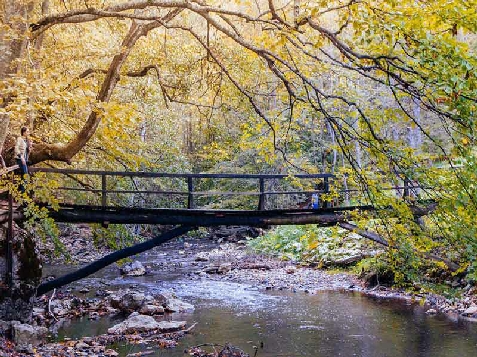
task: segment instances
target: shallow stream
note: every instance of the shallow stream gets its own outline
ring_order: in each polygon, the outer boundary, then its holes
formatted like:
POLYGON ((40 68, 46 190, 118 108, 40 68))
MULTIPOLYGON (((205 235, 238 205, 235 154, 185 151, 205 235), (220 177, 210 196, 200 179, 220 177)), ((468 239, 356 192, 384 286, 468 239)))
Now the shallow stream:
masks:
MULTIPOLYGON (((231 343, 254 356, 254 346, 258 347, 257 357, 314 357, 347 356, 412 357, 416 356, 443 357, 477 357, 477 324, 460 320, 454 321, 443 315, 430 316, 418 305, 403 301, 374 299, 357 293, 329 291, 323 291, 315 294, 295 293, 288 291, 262 291, 250 285, 214 280, 208 277, 192 281, 184 275, 181 266, 172 273, 164 273, 162 269, 153 270, 151 274, 137 278, 119 278, 117 268, 109 267, 81 284, 96 286, 107 280, 109 289, 121 288, 133 286, 139 290, 157 292, 172 291, 180 298, 195 305, 196 311, 184 314, 172 314, 172 320, 187 320, 189 325, 198 322, 192 333, 186 336, 175 349, 161 350, 155 349, 151 356, 184 357, 184 348, 205 343, 231 343)), ((104 318, 94 322, 85 318, 72 322, 59 331, 58 339, 92 336, 104 333, 114 324, 119 322, 118 318, 104 318)), ((151 348, 151 346, 131 345, 121 345, 118 350, 122 356, 151 348)), ((140 259, 147 264, 163 260, 165 253, 150 253, 140 259)))

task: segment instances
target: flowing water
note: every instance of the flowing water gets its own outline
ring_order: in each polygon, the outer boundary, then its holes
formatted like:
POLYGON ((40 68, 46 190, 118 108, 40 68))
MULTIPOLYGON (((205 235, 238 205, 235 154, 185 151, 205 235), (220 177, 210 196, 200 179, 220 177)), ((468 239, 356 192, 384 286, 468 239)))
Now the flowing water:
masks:
MULTIPOLYGON (((254 356, 254 346, 258 347, 257 357, 317 357, 342 356, 413 357, 418 356, 441 357, 477 357, 477 324, 460 320, 453 321, 445 316, 429 316, 421 306, 402 301, 375 299, 357 293, 326 291, 310 294, 279 291, 261 291, 249 285, 212 280, 208 278, 190 281, 181 274, 165 274, 158 270, 147 276, 138 278, 117 278, 117 269, 109 268, 84 283, 93 284, 101 278, 110 280, 110 288, 134 285, 139 291, 172 291, 180 298, 195 305, 195 311, 183 314, 172 314, 171 318, 175 320, 186 320, 190 324, 198 322, 192 333, 186 336, 175 349, 162 350, 154 349, 152 356, 183 357, 185 348, 204 343, 231 343, 254 356)), ((117 317, 91 321, 84 319, 73 321, 59 331, 58 339, 91 336, 105 333, 107 329, 121 320, 117 317)), ((151 346, 131 345, 117 345, 118 350, 122 356, 151 348, 151 346)), ((154 253, 143 260, 154 261, 154 253)))

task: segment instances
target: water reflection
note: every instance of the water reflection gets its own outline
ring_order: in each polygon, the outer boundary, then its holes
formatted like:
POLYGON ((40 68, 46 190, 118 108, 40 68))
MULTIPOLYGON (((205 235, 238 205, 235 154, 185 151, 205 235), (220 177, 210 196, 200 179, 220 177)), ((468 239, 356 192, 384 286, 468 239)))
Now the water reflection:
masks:
MULTIPOLYGON (((169 350, 157 350, 153 356, 182 357, 184 348, 208 342, 223 343, 229 342, 253 354, 253 346, 263 342, 263 349, 259 349, 258 357, 314 357, 347 356, 412 357, 416 356, 443 357, 473 357, 477 355, 477 325, 463 322, 453 322, 443 316, 438 317, 425 315, 423 308, 403 302, 375 300, 356 293, 323 292, 313 295, 285 292, 258 292, 245 285, 206 280, 194 282, 177 280, 150 287, 159 290, 172 290, 179 296, 195 304, 197 308, 193 313, 173 315, 174 319, 199 322, 193 333, 182 340, 178 348, 169 350)), ((79 321, 62 330, 62 336, 76 337, 104 332, 113 322, 106 319, 97 322, 79 321)), ((121 346, 121 356, 145 349, 147 346, 121 346)))

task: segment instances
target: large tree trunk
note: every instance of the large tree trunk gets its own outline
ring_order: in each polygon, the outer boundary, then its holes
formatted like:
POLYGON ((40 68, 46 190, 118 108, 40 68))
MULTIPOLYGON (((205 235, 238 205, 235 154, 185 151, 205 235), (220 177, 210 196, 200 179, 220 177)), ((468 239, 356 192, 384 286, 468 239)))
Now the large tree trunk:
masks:
POLYGON ((40 282, 41 276, 41 267, 38 250, 37 250, 34 237, 26 231, 16 227, 14 237, 12 243, 12 251, 13 259, 11 265, 12 282, 6 281, 9 268, 8 260, 6 256, 7 228, 0 225, 0 320, 15 320, 27 323, 30 319, 33 306, 33 301, 37 287, 40 282))
MULTIPOLYGON (((28 29, 28 15, 32 8, 32 2, 26 4, 15 0, 5 0, 3 3, 3 13, 1 19, 4 26, 0 28, 0 82, 4 81, 17 73, 19 69, 20 61, 27 46, 27 42, 25 34, 28 29)), ((0 155, 2 155, 4 144, 9 130, 10 120, 8 114, 0 114, 0 155)), ((10 97, 6 94, 1 94, 1 99, 0 108, 5 108, 10 102, 10 97)))

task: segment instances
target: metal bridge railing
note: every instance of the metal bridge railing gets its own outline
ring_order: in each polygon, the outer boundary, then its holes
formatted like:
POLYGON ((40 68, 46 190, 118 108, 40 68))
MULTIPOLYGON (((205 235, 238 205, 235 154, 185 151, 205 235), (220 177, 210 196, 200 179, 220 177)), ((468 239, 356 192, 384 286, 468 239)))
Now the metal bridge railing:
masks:
MULTIPOLYGON (((231 174, 223 173, 219 174, 205 173, 167 173, 145 172, 110 171, 80 170, 32 167, 30 171, 35 172, 51 173, 72 176, 80 175, 97 177, 101 179, 101 187, 80 187, 62 186, 57 189, 64 191, 89 192, 100 194, 102 207, 107 207, 109 203, 109 197, 113 194, 133 194, 156 195, 177 195, 186 197, 187 201, 186 205, 187 209, 198 209, 196 198, 200 196, 258 196, 257 210, 266 210, 265 204, 267 197, 280 195, 284 196, 305 194, 310 195, 314 194, 325 195, 330 193, 330 180, 336 176, 332 174, 298 174, 291 176, 296 179, 310 179, 318 181, 322 188, 313 190, 283 190, 281 191, 267 190, 267 182, 271 180, 284 180, 291 177, 290 175, 280 174, 231 174), (161 178, 182 179, 187 186, 187 190, 172 190, 150 189, 146 190, 136 189, 132 190, 126 189, 112 189, 108 188, 108 181, 114 177, 128 177, 132 179, 161 178), (222 191, 214 190, 198 191, 196 184, 200 179, 238 179, 256 181, 257 185, 257 191, 222 191)), ((323 209, 328 207, 330 203, 325 200, 321 200, 323 209)))

